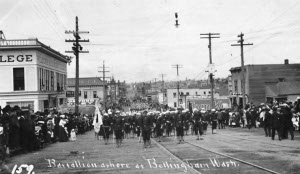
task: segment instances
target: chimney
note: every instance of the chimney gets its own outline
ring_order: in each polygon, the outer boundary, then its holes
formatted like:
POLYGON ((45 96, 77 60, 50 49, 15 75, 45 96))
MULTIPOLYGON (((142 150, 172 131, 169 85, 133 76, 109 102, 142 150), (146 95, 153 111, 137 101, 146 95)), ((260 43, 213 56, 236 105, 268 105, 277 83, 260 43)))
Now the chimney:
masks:
POLYGON ((285 65, 289 64, 289 59, 285 59, 284 62, 284 64, 287 64, 285 65))

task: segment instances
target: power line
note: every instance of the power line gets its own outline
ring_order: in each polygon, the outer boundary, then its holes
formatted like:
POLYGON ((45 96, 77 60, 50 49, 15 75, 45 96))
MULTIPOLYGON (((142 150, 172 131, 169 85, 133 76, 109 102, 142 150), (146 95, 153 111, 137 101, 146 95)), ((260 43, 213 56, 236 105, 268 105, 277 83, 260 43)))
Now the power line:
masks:
POLYGON ((213 75, 215 71, 214 68, 214 64, 212 62, 212 58, 211 47, 212 49, 211 43, 211 39, 216 38, 220 38, 220 33, 207 33, 203 34, 200 34, 200 36, 203 36, 199 38, 204 39, 209 39, 209 46, 208 44, 209 52, 209 63, 210 61, 209 68, 209 73, 211 74, 209 74, 211 86, 211 109, 214 109, 214 80, 213 75), (206 37, 203 37, 204 36, 206 37))
MULTIPOLYGON (((179 95, 180 82, 178 78, 177 91, 177 95, 178 93, 177 98, 177 107, 179 107, 179 97, 180 93, 179 95)), ((178 64, 174 65, 172 65, 172 68, 176 68, 177 72, 177 77, 179 77, 179 69, 182 68, 183 68, 183 66, 178 64)))
POLYGON ((73 42, 73 45, 72 50, 74 51, 66 51, 66 53, 72 53, 75 55, 76 59, 76 72, 75 89, 75 113, 78 114, 79 108, 79 53, 88 53, 88 51, 84 51, 81 49, 83 49, 79 42, 89 42, 89 40, 84 40, 86 39, 81 40, 81 38, 79 35, 79 34, 90 33, 86 31, 79 31, 78 21, 78 17, 76 15, 75 24, 75 31, 71 31, 69 30, 64 32, 67 34, 73 34, 73 35, 75 38, 75 40, 66 39, 65 42, 73 42))
POLYGON ((241 39, 239 40, 238 41, 239 44, 233 44, 230 46, 240 46, 241 50, 241 61, 242 77, 242 82, 243 88, 242 86, 243 100, 243 109, 245 109, 246 104, 245 91, 246 87, 245 89, 245 76, 244 61, 244 54, 243 47, 246 46, 253 45, 253 43, 244 44, 244 40, 243 38, 244 34, 242 33, 239 35, 237 36, 241 39))
MULTIPOLYGON (((106 96, 106 78, 111 78, 110 77, 106 77, 105 74, 105 73, 110 71, 106 71, 106 68, 110 68, 105 66, 105 62, 103 60, 103 66, 102 67, 98 67, 104 69, 101 71, 97 71, 101 73, 102 71, 103 75, 102 77, 103 79, 103 105, 105 110, 106 108, 106 99, 107 101, 106 96)), ((101 77, 100 78, 101 80, 101 77)))

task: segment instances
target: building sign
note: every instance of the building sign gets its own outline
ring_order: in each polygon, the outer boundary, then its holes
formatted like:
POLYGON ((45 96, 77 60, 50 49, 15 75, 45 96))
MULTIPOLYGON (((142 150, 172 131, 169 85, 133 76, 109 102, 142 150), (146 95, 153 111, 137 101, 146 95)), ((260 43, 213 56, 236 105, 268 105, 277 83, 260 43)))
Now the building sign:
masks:
POLYGON ((75 97, 75 92, 73 91, 66 91, 66 97, 75 97))
MULTIPOLYGON (((211 101, 210 99, 206 99, 202 98, 204 99, 188 99, 187 101, 191 103, 192 104, 192 108, 195 108, 199 109, 204 108, 206 110, 210 110, 211 108, 211 101)), ((229 101, 230 103, 229 99, 214 99, 214 108, 217 109, 229 108, 229 101)))
POLYGON ((34 56, 30 55, 0 55, 0 63, 9 62, 31 62, 33 61, 32 58, 34 56))
MULTIPOLYGON (((83 100, 79 100, 79 106, 95 106, 96 103, 98 99, 85 99, 83 100)), ((68 106, 75 106, 75 100, 73 99, 69 100, 68 101, 68 106)))

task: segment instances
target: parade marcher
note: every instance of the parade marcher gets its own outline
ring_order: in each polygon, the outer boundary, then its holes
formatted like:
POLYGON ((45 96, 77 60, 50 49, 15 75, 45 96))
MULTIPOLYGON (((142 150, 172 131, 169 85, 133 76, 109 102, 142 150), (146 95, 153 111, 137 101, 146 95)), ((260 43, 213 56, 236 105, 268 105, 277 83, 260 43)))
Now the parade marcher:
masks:
POLYGON ((103 128, 103 138, 106 146, 108 144, 110 131, 110 122, 109 117, 107 113, 102 114, 104 115, 102 122, 103 120, 102 130, 103 128))
POLYGON ((166 119, 165 123, 166 121, 166 135, 169 137, 172 130, 172 124, 173 118, 172 120, 171 112, 170 111, 166 111, 165 121, 166 119))
POLYGON ((273 107, 273 114, 272 112, 271 117, 270 121, 271 120, 272 136, 272 140, 274 140, 275 136, 276 131, 278 135, 278 139, 281 140, 280 124, 280 115, 279 110, 275 107, 273 107))
POLYGON ((213 109, 211 110, 211 114, 212 128, 212 134, 216 134, 217 124, 217 114, 215 113, 215 109, 213 109))
POLYGON ((204 108, 202 108, 200 112, 201 112, 202 120, 201 122, 203 127, 203 134, 206 135, 207 129, 209 123, 209 119, 207 114, 204 108))
POLYGON ((158 139, 158 142, 161 142, 161 138, 163 130, 163 115, 161 112, 158 117, 159 118, 157 118, 155 123, 156 123, 155 125, 156 135, 158 139))
POLYGON ((191 121, 191 114, 190 114, 188 109, 186 110, 185 111, 185 119, 184 126, 184 130, 186 137, 188 135, 188 131, 190 127, 191 121))
POLYGON ((153 124, 150 116, 150 113, 148 113, 145 111, 144 110, 142 117, 142 133, 144 144, 144 148, 147 148, 145 147, 150 146, 150 142, 151 130, 153 124))
POLYGON ((130 131, 131 137, 132 138, 134 138, 136 133, 136 113, 135 112, 133 113, 132 114, 130 121, 130 127, 131 133, 130 131))
MULTIPOLYGON (((122 142, 123 126, 123 119, 120 115, 120 111, 116 111, 115 119, 114 121, 114 125, 116 140, 117 147, 120 147, 122 142)), ((124 113, 123 114, 124 116, 124 113)))
POLYGON ((130 136, 130 117, 129 113, 126 113, 125 117, 124 115, 124 134, 125 132, 124 137, 126 139, 128 139, 130 136))
POLYGON ((181 113, 181 110, 178 110, 174 112, 174 124, 176 128, 176 135, 178 140, 178 144, 183 143, 184 139, 183 140, 184 133, 184 129, 185 115, 186 111, 184 109, 181 113))
POLYGON ((217 112, 218 125, 218 129, 223 129, 223 114, 219 109, 217 112))
POLYGON ((201 139, 202 141, 203 137, 202 139, 203 131, 203 126, 201 118, 202 116, 200 112, 196 109, 194 109, 193 112, 194 127, 195 135, 197 136, 197 140, 201 139))
POLYGON ((141 135, 142 121, 142 117, 140 112, 135 115, 137 115, 136 120, 136 133, 138 138, 138 142, 141 143, 141 135))

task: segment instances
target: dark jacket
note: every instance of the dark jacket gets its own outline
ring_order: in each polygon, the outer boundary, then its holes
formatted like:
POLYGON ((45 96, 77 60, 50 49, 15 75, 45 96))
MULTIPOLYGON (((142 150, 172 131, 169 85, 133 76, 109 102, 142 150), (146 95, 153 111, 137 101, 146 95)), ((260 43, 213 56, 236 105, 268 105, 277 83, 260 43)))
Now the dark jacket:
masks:
POLYGON ((278 129, 280 126, 280 114, 277 113, 277 112, 273 112, 275 113, 271 114, 271 119, 270 117, 271 123, 271 127, 275 129, 278 129))

